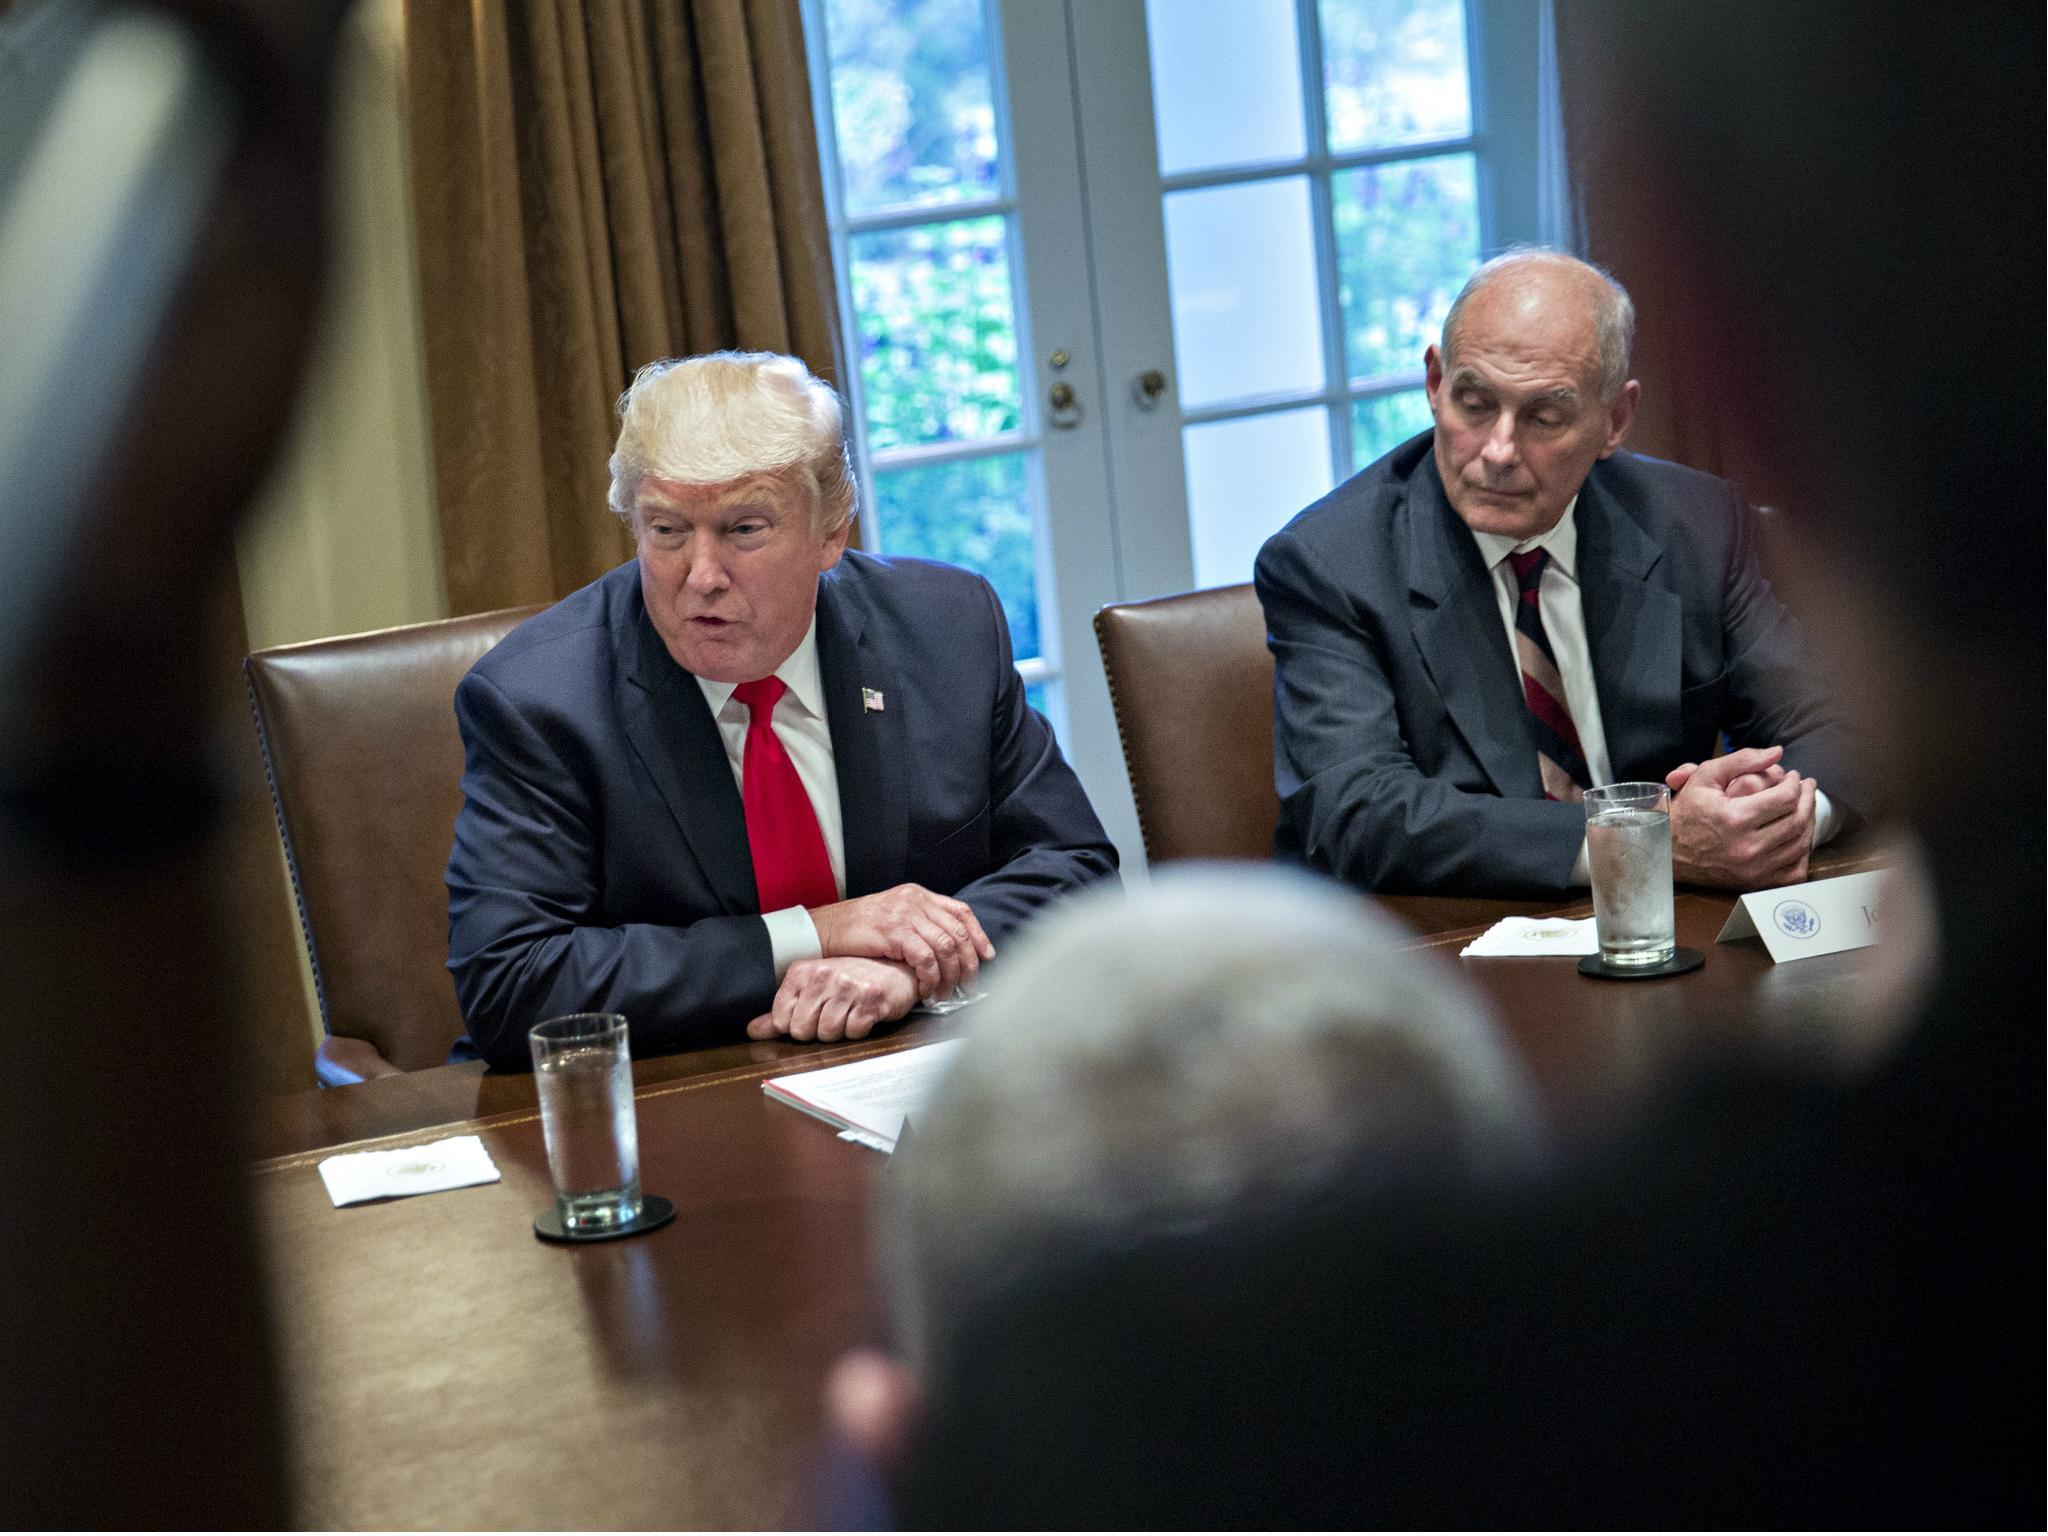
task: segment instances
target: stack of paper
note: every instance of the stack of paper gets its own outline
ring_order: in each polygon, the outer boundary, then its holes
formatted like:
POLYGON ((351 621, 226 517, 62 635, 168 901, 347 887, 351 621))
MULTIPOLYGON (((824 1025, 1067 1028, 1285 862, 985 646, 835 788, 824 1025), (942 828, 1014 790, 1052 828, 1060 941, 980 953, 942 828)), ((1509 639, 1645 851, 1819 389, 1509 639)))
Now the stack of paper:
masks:
POLYGON ((892 1153, 906 1117, 921 1109, 961 1042, 952 1040, 841 1065, 769 1080, 763 1085, 767 1095, 813 1115, 840 1130, 843 1139, 892 1153))
POLYGON ((1498 922, 1460 952, 1462 957, 1530 956, 1586 956, 1599 952, 1594 918, 1574 919, 1551 917, 1507 917, 1498 922))

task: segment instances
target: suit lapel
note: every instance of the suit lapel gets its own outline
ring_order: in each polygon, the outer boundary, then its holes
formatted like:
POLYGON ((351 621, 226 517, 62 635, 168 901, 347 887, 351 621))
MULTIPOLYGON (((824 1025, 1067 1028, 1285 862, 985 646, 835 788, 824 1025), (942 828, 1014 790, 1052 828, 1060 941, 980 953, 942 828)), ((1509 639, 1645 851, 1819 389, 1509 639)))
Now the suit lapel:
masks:
POLYGON ((1617 780, 1657 778, 1675 764, 1658 760, 1680 740, 1680 696, 1682 685, 1682 611, 1679 596, 1649 581, 1663 551, 1604 491, 1598 465, 1583 488, 1577 510, 1578 566, 1585 623, 1611 769, 1617 780))
POLYGON ((731 915, 760 911, 746 830, 744 809, 715 720, 693 676, 674 661, 652 625, 636 590, 614 627, 618 703, 627 734, 725 911, 731 915))
POLYGON ((1471 533, 1447 501, 1432 455, 1426 455, 1409 478, 1405 507, 1412 628, 1421 659, 1453 722, 1500 795, 1517 798, 1540 797, 1543 792, 1518 669, 1509 648, 1492 583, 1471 533))
POLYGON ((817 629, 820 669, 840 795, 847 895, 867 894, 901 881, 907 868, 908 796, 905 778, 906 694, 898 687, 895 669, 872 643, 843 565, 821 578, 817 629), (868 699, 879 700, 880 708, 868 708, 868 699))

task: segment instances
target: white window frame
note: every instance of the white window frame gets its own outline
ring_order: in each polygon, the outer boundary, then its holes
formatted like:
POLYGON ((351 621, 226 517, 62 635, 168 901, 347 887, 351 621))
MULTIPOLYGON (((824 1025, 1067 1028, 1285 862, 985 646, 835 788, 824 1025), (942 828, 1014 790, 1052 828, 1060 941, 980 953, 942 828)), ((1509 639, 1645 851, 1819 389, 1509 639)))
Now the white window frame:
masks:
MULTIPOLYGON (((1026 686, 1057 683, 1060 675, 1050 634, 1056 627, 1045 549, 1045 506, 1038 452, 1044 440, 1033 382, 1015 164, 1015 137, 1010 113, 1001 24, 995 0, 981 0, 980 9, 989 58, 991 97, 998 146, 996 194, 921 204, 898 204, 859 213, 847 211, 828 66, 812 63, 810 81, 847 378, 840 381, 848 412, 848 436, 857 474, 862 548, 888 554, 874 499, 875 474, 892 470, 926 467, 1022 453, 1027 465, 1027 493, 1034 510, 1035 591, 1041 654, 1015 660, 1026 686), (853 301, 851 245, 859 236, 943 222, 964 222, 988 217, 1003 219, 1018 354, 1019 424, 1014 430, 983 439, 876 449, 869 442, 864 382, 860 370, 860 325, 853 301)), ((808 59, 829 61, 829 38, 823 0, 800 0, 808 59)))

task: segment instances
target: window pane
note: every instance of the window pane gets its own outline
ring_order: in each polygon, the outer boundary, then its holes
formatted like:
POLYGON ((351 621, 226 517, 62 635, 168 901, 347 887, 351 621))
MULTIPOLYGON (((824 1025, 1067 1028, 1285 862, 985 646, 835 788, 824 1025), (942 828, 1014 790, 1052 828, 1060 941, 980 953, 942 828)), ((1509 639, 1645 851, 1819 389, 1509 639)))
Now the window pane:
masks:
POLYGON ((1333 151, 1379 148, 1466 135, 1472 130, 1462 0, 1320 0, 1329 142, 1333 151))
POLYGON ((1175 193, 1165 199, 1169 281, 1181 403, 1186 407, 1214 404, 1281 391, 1322 388, 1324 371, 1307 180, 1301 176, 1175 193))
POLYGON ((1022 661, 1039 655, 1033 506, 1024 454, 1004 454, 944 464, 881 470, 873 475, 877 525, 883 553, 940 559, 976 571, 993 583, 1008 620, 1015 657, 1022 661))
POLYGON ((1352 407, 1353 461, 1356 468, 1364 468, 1410 437, 1431 427, 1433 423, 1425 392, 1419 389, 1369 397, 1355 401, 1352 407))
POLYGON ((1167 174, 1301 157, 1306 150, 1300 56, 1294 0, 1147 0, 1146 8, 1161 172, 1167 174))
POLYGON ((1254 558, 1264 540, 1332 486, 1327 409, 1311 407, 1186 427, 1184 442, 1196 582, 1201 588, 1250 581, 1254 558))
POLYGON ((1050 684, 1045 682, 1027 685, 1025 692, 1027 704, 1039 713, 1051 718, 1050 684))
POLYGON ((1473 156, 1462 154, 1360 168, 1333 177, 1333 208, 1339 252, 1340 290, 1346 334, 1347 367, 1353 379, 1422 371, 1424 347, 1436 340, 1445 311, 1478 260, 1479 230, 1473 156))
POLYGON ((825 0, 833 114, 847 210, 855 214, 883 206, 948 202, 998 193, 997 142, 981 0, 825 0))
POLYGON ((876 449, 985 437, 1017 428, 1020 416, 1014 314, 1004 218, 989 217, 862 234, 849 241, 853 302, 857 318, 869 447, 876 449))

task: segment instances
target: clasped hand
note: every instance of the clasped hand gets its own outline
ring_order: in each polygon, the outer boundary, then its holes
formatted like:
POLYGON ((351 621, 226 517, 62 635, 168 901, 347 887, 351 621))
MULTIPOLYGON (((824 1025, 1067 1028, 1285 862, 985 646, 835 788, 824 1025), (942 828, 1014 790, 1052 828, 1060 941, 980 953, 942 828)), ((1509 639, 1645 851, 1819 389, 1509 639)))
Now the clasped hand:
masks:
POLYGON ((746 1029, 750 1038, 829 1042, 864 1038, 876 1024, 901 1017, 921 999, 950 996, 957 987, 973 988, 981 961, 994 957, 994 948, 969 905, 908 882, 882 892, 810 909, 823 956, 791 965, 778 988, 772 1011, 755 1018, 746 1029))
POLYGON ((1782 746, 1747 748, 1698 764, 1684 763, 1667 775, 1666 784, 1672 789, 1671 822, 1674 876, 1682 882, 1755 890, 1799 882, 1805 878, 1816 826, 1815 781, 1781 765, 1782 746))
POLYGON ((853 956, 900 961, 914 974, 921 998, 949 997, 957 987, 973 988, 981 961, 993 958, 995 950, 971 908, 962 901, 935 893, 911 882, 878 893, 809 909, 825 957, 853 956))
POLYGON ((777 990, 772 1011, 752 1020, 746 1028, 750 1039, 765 1040, 783 1036, 797 1041, 826 1043, 864 1038, 877 1024, 902 1017, 918 1001, 917 984, 909 968, 899 962, 842 956, 799 961, 791 965, 777 990))

